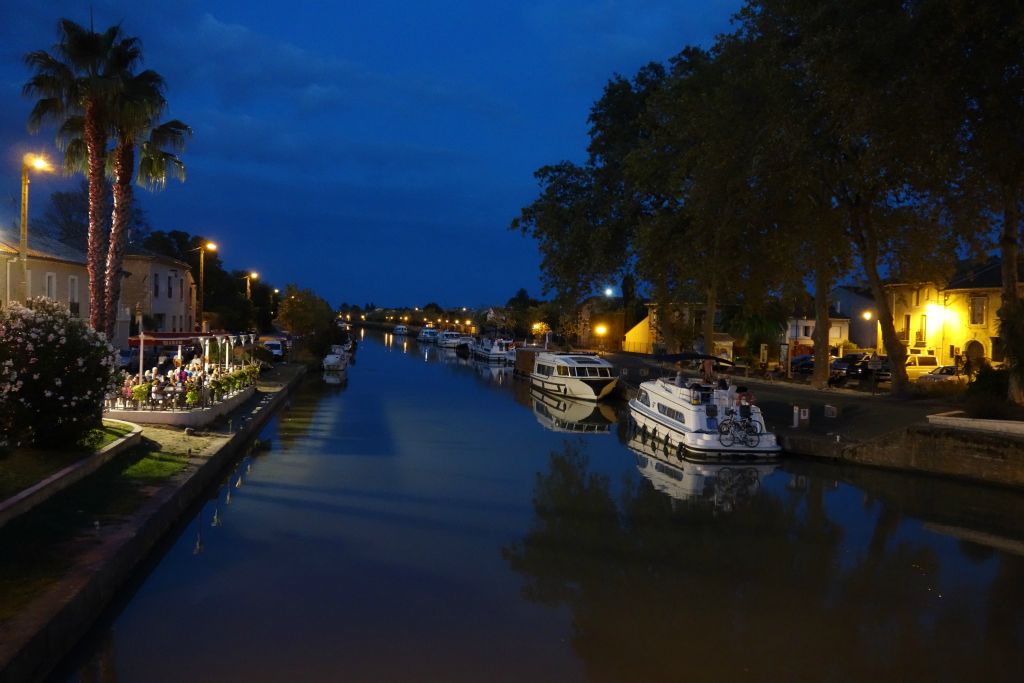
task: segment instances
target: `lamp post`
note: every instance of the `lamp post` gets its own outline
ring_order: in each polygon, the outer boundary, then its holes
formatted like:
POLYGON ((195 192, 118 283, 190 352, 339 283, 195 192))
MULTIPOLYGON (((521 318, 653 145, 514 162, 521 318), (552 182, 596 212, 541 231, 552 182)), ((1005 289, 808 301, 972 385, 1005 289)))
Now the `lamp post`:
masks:
POLYGON ((254 271, 248 274, 244 278, 246 282, 246 296, 247 300, 251 300, 251 281, 258 279, 258 273, 254 271))
POLYGON ((214 242, 208 242, 192 251, 199 251, 199 287, 197 307, 197 317, 201 333, 206 331, 203 318, 204 304, 204 258, 206 251, 216 251, 218 247, 214 242))
POLYGON ((594 329, 595 334, 599 337, 599 350, 603 351, 604 345, 604 337, 607 333, 608 329, 606 325, 602 324, 598 324, 594 329))
POLYGON ((144 367, 144 345, 143 322, 143 315, 141 305, 141 303, 136 303, 135 316, 138 329, 139 347, 139 382, 141 383, 143 379, 144 367))
POLYGON ((22 285, 23 301, 27 302, 30 297, 30 287, 27 275, 28 231, 28 208, 29 186, 30 180, 29 175, 30 169, 42 172, 48 172, 54 169, 44 156, 32 154, 27 154, 23 156, 21 183, 20 228, 20 247, 22 267, 22 285))

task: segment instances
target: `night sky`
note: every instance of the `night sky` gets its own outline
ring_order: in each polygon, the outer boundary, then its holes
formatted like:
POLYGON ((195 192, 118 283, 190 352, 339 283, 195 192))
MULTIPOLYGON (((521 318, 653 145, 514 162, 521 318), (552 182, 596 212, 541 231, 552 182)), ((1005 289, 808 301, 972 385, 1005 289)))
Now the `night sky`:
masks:
MULTIPOLYGON (((631 77, 647 61, 664 61, 687 44, 709 45, 741 4, 740 0, 526 0, 515 2, 380 0, 373 2, 147 2, 4 0, 0 7, 0 150, 0 218, 5 226, 17 226, 20 158, 27 149, 56 155, 51 129, 30 137, 24 125, 32 102, 20 94, 29 73, 22 59, 29 50, 52 48, 60 16, 88 25, 90 4, 97 31, 119 22, 127 34, 142 39, 146 67, 161 73, 168 83, 169 118, 180 118, 195 130, 183 155, 189 175, 184 185, 172 180, 161 194, 136 191, 154 229, 204 234, 218 242, 227 268, 257 270, 277 287, 291 282, 314 290, 334 304, 422 305, 433 300, 446 306, 502 304, 521 287, 540 296, 537 243, 507 229, 520 208, 538 196, 533 171, 547 163, 585 160, 589 109, 613 73, 631 77)), ((32 182, 32 216, 40 215, 50 192, 79 182, 46 175, 32 182)))

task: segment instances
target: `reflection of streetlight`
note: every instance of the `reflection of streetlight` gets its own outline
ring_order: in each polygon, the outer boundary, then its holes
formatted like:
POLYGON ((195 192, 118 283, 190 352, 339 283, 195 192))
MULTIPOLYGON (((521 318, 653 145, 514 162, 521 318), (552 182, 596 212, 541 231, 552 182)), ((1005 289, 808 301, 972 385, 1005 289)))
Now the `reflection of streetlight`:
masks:
POLYGON ((26 154, 23 158, 21 184, 20 240, 20 246, 22 265, 22 282, 23 300, 27 302, 30 297, 30 292, 27 274, 28 232, 28 203, 29 171, 51 172, 53 168, 44 156, 32 154, 26 154))
POLYGON ((251 300, 251 281, 258 279, 258 273, 254 271, 245 276, 246 284, 246 296, 247 300, 251 300))
POLYGON ((198 307, 197 315, 200 331, 204 331, 203 320, 204 292, 204 258, 206 250, 213 251, 217 251, 217 245, 212 242, 208 242, 192 250, 191 251, 199 251, 199 286, 198 307))

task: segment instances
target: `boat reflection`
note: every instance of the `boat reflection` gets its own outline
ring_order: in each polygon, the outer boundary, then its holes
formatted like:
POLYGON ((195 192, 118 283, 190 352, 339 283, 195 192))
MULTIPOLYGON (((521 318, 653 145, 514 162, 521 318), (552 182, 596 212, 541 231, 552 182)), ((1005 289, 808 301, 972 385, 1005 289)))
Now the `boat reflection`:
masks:
POLYGON ((547 429, 554 432, 587 433, 610 433, 616 418, 613 408, 605 404, 582 401, 554 395, 531 388, 530 393, 532 409, 539 423, 547 429))
POLYGON ((322 380, 326 385, 337 386, 344 386, 347 382, 347 369, 340 369, 342 370, 324 371, 322 374, 322 380))
POLYGON ((666 455, 662 444, 638 433, 629 440, 627 447, 635 454, 638 471, 659 491, 678 501, 685 501, 709 505, 716 511, 731 512, 737 505, 749 500, 760 490, 762 480, 777 469, 777 464, 761 462, 718 460, 712 462, 666 455))
POLYGON ((503 385, 512 380, 512 369, 504 365, 498 365, 481 361, 473 360, 472 364, 476 372, 477 376, 490 383, 499 384, 503 385))

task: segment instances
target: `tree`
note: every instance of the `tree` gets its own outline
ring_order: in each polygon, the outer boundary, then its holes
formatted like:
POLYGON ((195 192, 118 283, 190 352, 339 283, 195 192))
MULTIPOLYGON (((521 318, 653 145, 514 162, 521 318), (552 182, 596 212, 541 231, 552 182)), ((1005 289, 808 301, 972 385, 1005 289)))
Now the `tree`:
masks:
MULTIPOLYGON (((58 191, 51 193, 42 217, 34 223, 34 227, 38 227, 59 241, 83 252, 87 252, 88 240, 88 220, 89 198, 87 182, 83 181, 77 189, 69 191, 58 191)), ((141 243, 149 233, 148 220, 144 209, 135 201, 131 207, 128 230, 132 240, 141 243)), ((109 206, 111 201, 110 185, 105 185, 104 207, 109 206)), ((107 223, 105 219, 103 229, 106 230, 107 223)))
POLYGON ((124 37, 118 25, 99 33, 66 19, 61 19, 58 26, 59 40, 51 53, 42 50, 29 53, 25 59, 33 74, 22 90, 25 95, 38 98, 30 113, 28 122, 30 130, 35 131, 49 121, 59 126, 57 143, 65 152, 65 167, 72 171, 86 167, 89 189, 89 228, 87 246, 87 269, 90 286, 90 324, 97 330, 104 330, 104 256, 106 241, 103 232, 102 204, 111 99, 120 86, 123 75, 141 56, 137 39, 124 37))

